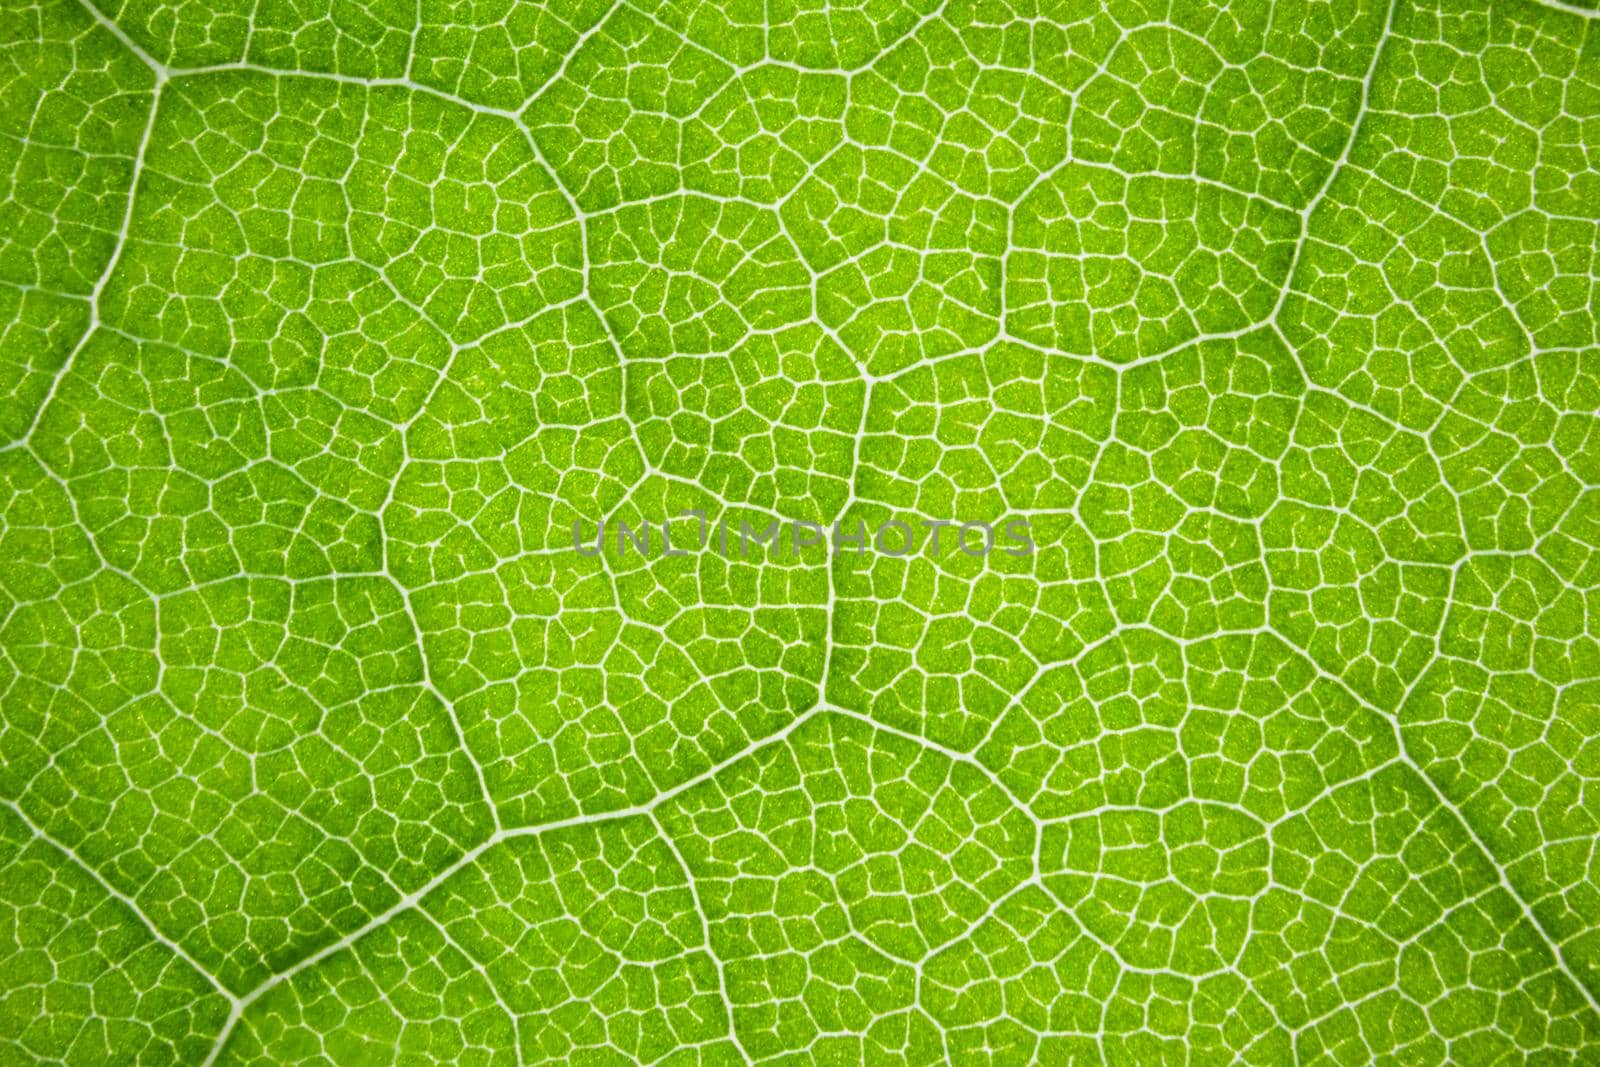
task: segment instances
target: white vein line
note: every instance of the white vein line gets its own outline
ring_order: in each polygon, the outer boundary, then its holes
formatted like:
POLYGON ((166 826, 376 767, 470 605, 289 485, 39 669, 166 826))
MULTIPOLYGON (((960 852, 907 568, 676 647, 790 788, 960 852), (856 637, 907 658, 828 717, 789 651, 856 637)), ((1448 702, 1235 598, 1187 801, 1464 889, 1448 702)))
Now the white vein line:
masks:
POLYGON ((1586 982, 1581 981, 1568 964, 1560 945, 1537 917, 1531 906, 1512 884, 1505 869, 1494 852, 1489 848, 1472 823, 1425 770, 1416 764, 1404 746, 1404 732, 1395 718, 1396 732, 1401 736, 1403 758, 1427 785, 1439 803, 1463 828, 1474 845, 1483 855, 1497 876, 1498 884, 1518 907, 1525 919, 1538 934, 1549 950, 1556 966, 1577 989, 1596 1015, 1600 1017, 1600 1004, 1586 982))
MULTIPOLYGON (((244 1010, 275 987, 290 980, 308 968, 348 948, 401 913, 419 905, 430 894, 497 844, 520 837, 535 836, 566 829, 647 816, 654 822, 676 857, 678 851, 655 816, 656 809, 682 794, 720 776, 729 767, 747 759, 764 748, 783 743, 807 722, 829 713, 861 722, 873 729, 904 738, 954 762, 976 765, 994 783, 997 779, 970 755, 956 754, 919 735, 889 727, 862 714, 819 701, 778 731, 754 742, 729 757, 643 803, 624 808, 567 817, 537 824, 499 830, 434 875, 430 880, 358 928, 277 973, 237 999, 235 1011, 225 1025, 207 1062, 212 1063, 244 1010)), ((1039 822, 1028 807, 1020 806, 1021 813, 1037 827, 1039 822)), ((679 862, 692 882, 693 877, 679 855, 679 862)))
POLYGON ((35 823, 22 808, 10 799, 0 798, 0 802, 26 826, 33 838, 44 843, 62 855, 99 885, 103 891, 131 911, 154 938, 205 979, 220 994, 236 1005, 239 1000, 221 981, 198 962, 178 943, 167 937, 134 900, 111 884, 92 866, 79 857, 75 852, 35 823))
POLYGON ((113 35, 137 58, 158 75, 162 75, 166 69, 164 65, 138 44, 114 21, 108 17, 90 0, 79 0, 79 4, 91 17, 94 21, 113 35))
MULTIPOLYGON (((1410 755, 1399 719, 1400 709, 1388 713, 1368 701, 1341 678, 1327 672, 1296 644, 1273 631, 1287 646, 1301 652, 1322 676, 1331 680, 1366 707, 1390 720, 1394 727, 1402 759, 1427 786, 1439 803, 1459 824, 1496 873, 1500 885, 1511 898, 1551 953, 1557 966, 1584 998, 1596 1015, 1600 1017, 1600 1003, 1587 985, 1571 969, 1560 947, 1537 918, 1528 902, 1516 891, 1499 859, 1478 834, 1477 830, 1434 780, 1410 755)), ((1301 236, 1276 305, 1266 322, 1276 330, 1281 311, 1294 285, 1295 276, 1310 238, 1310 219, 1346 165, 1369 113, 1371 90, 1385 47, 1393 36, 1393 21, 1400 0, 1391 0, 1384 28, 1363 81, 1359 108, 1343 150, 1321 185, 1301 213, 1301 236)), ((1538 0, 1543 3, 1565 7, 1559 0, 1538 0)), ((1592 18, 1598 13, 1586 12, 1592 18)))
POLYGON ((0 449, 4 451, 28 445, 77 357, 100 327, 99 305, 101 296, 127 247, 139 185, 143 174, 148 148, 153 136, 163 88, 169 78, 164 69, 155 64, 149 114, 135 153, 123 218, 112 253, 88 297, 89 321, 83 334, 57 370, 29 425, 19 438, 0 449))
POLYGON ((436 889, 498 844, 517 837, 533 836, 570 828, 651 815, 656 808, 684 792, 716 777, 730 766, 747 758, 763 748, 782 742, 805 723, 829 708, 819 701, 771 736, 753 742, 733 755, 642 804, 614 810, 573 816, 538 824, 499 830, 443 868, 424 884, 354 930, 268 978, 236 1000, 235 1008, 219 1034, 206 1064, 214 1063, 245 1010, 271 990, 325 959, 349 948, 365 936, 421 902, 436 889))
POLYGON ((614 0, 606 12, 590 26, 579 34, 554 72, 530 92, 524 92, 523 105, 524 111, 532 106, 547 89, 565 76, 572 61, 592 37, 610 23, 614 15, 624 4, 626 0, 614 0))
POLYGON ((1566 0, 1533 0, 1534 5, 1557 11, 1578 16, 1585 19, 1593 20, 1600 19, 1600 9, 1595 9, 1584 7, 1566 0))
POLYGON ((523 1067, 521 1032, 521 1014, 515 1011, 505 1000, 497 984, 490 975, 485 965, 454 938, 445 923, 424 908, 418 908, 418 915, 441 935, 446 945, 461 955, 474 972, 481 978, 497 1005, 506 1016, 512 1028, 515 1067, 523 1067))
POLYGON ((236 1000, 233 1005, 211 1049, 203 1063, 203 1067, 211 1067, 216 1061, 226 1043, 226 1039, 230 1036, 241 1017, 244 1009, 244 1000, 236 1000))
POLYGON ((243 1012, 268 992, 325 959, 352 946, 365 935, 379 928, 398 915, 414 907, 431 892, 504 838, 496 834, 464 853, 423 885, 351 933, 309 954, 291 966, 269 977, 237 1000, 235 1009, 221 1031, 205 1064, 213 1063, 226 1043, 243 1012))
POLYGON ((1301 209, 1301 234, 1294 246, 1294 257, 1290 262, 1290 268, 1283 277, 1283 289, 1279 290, 1277 303, 1261 325, 1275 323, 1294 289, 1294 275, 1298 274, 1302 259, 1306 258, 1306 247, 1310 242, 1310 215, 1315 214, 1346 164, 1350 162, 1350 152, 1362 134, 1362 126, 1370 109, 1374 78, 1378 77, 1378 65, 1389 39, 1394 34, 1395 14, 1401 0, 1389 0, 1389 13, 1384 20, 1384 29, 1373 49, 1373 58, 1366 66, 1366 77, 1362 77, 1362 98, 1355 108, 1355 117, 1350 120, 1350 136, 1317 190, 1301 209))
POLYGON ((1033 826, 1036 834, 1041 830, 1041 821, 1028 803, 1020 797, 992 770, 973 753, 967 753, 947 747, 913 731, 885 724, 868 714, 829 704, 828 711, 864 724, 877 731, 915 743, 955 764, 962 764, 974 769, 988 782, 1000 790, 1008 800, 1033 826))
POLYGON ((751 1064, 751 1059, 739 1040, 734 1017, 734 1003, 728 992, 728 985, 724 963, 712 945, 710 924, 708 914, 702 902, 695 877, 677 845, 653 810, 648 816, 656 831, 682 871, 701 924, 706 953, 713 963, 717 972, 720 996, 727 1014, 729 1039, 745 1064, 751 1064))
POLYGON ((1310 239, 1310 225, 1312 217, 1345 167, 1370 112, 1371 90, 1386 46, 1393 35, 1393 22, 1400 0, 1391 0, 1383 29, 1364 77, 1356 113, 1352 120, 1351 131, 1338 158, 1334 162, 1320 186, 1300 213, 1300 235, 1276 303, 1263 324, 1276 322, 1288 297, 1293 290, 1295 277, 1310 239))
POLYGON ((1428 788, 1442 808, 1458 822, 1474 845, 1495 872, 1500 886, 1517 905, 1524 917, 1552 955, 1555 965, 1579 991, 1596 1015, 1600 1017, 1600 1003, 1586 983, 1580 981, 1568 964, 1558 942, 1549 934, 1528 903, 1514 887, 1496 854, 1488 847, 1472 824, 1410 753, 1400 718, 1400 710, 1386 712, 1338 675, 1327 670, 1314 660, 1309 653, 1269 624, 1263 630, 1300 655, 1318 676, 1339 688, 1358 703, 1390 724, 1394 730, 1400 759, 1428 788))
MULTIPOLYGON (((413 633, 423 676, 422 688, 443 706, 453 731, 455 741, 473 772, 481 799, 496 830, 501 827, 500 811, 488 786, 486 773, 468 742, 467 735, 454 701, 450 700, 436 683, 425 643, 425 634, 412 602, 412 591, 394 577, 390 563, 390 539, 386 532, 379 530, 383 548, 383 568, 381 575, 396 591, 400 597, 404 614, 413 633)), ((391 488, 391 495, 400 478, 398 473, 391 488)))

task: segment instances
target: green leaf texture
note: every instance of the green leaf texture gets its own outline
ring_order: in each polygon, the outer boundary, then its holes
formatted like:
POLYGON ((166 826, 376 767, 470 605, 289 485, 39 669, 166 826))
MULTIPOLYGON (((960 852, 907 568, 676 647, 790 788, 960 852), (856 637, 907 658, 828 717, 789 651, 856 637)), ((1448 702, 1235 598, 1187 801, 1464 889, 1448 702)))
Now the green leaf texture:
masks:
POLYGON ((1600 1063, 1600 17, 1582 0, 7 0, 0 4, 0 1062, 7 1064, 1600 1063), (1026 520, 1036 551, 690 553, 573 552, 574 525, 659 523, 689 510, 713 526, 1026 520))

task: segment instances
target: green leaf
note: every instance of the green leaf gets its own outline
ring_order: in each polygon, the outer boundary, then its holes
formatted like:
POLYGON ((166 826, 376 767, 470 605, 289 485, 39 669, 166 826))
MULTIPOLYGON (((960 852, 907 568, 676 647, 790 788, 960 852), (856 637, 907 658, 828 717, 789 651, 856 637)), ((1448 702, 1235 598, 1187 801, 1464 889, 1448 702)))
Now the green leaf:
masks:
POLYGON ((1600 1057, 1600 17, 1592 0, 1144 0, 551 3, 540 0, 17 0, 0 13, 0 965, 0 1062, 85 1064, 984 1063, 1588 1063, 1600 1057))

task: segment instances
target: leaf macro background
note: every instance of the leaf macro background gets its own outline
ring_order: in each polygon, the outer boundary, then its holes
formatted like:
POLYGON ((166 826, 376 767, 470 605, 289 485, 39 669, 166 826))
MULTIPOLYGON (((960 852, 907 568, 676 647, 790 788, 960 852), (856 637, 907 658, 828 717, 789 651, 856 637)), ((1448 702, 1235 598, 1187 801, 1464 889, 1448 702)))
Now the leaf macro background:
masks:
POLYGON ((1595 1063, 1600 1040, 1600 18, 1585 0, 806 0, 575 0, 4 0, 0 30, 0 1061, 13 1064, 987 1062, 1595 1063), (659 522, 690 509, 718 522, 1029 521, 1036 552, 653 556, 572 552, 573 524, 659 522))

